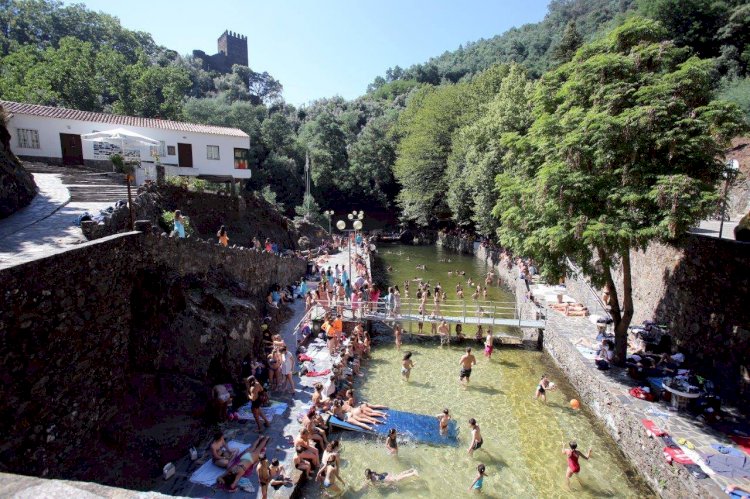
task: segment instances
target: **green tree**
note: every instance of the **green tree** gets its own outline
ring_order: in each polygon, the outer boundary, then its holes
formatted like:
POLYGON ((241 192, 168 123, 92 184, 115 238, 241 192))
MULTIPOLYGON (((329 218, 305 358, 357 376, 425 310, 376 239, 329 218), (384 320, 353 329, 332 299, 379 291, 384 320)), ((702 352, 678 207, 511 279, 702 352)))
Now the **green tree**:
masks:
POLYGON ((577 50, 583 43, 583 40, 577 29, 575 20, 571 20, 567 25, 559 43, 552 52, 552 57, 555 62, 560 63, 564 63, 570 61, 577 50))
POLYGON ((715 203, 715 189, 724 168, 720 159, 727 142, 744 128, 740 111, 731 104, 711 100, 712 62, 689 56, 688 50, 674 47, 663 27, 658 22, 634 17, 599 41, 582 47, 571 62, 544 76, 534 96, 534 122, 527 133, 514 139, 517 160, 498 176, 499 199, 494 212, 502 221, 498 233, 501 244, 538 260, 544 273, 552 277, 564 275, 566 255, 578 263, 597 285, 604 285, 610 294, 616 339, 616 362, 624 362, 627 343, 627 329, 633 316, 630 249, 643 249, 653 240, 671 241, 697 222, 715 203), (623 276, 623 295, 618 294, 611 269, 619 263, 623 276))
POLYGON ((176 66, 161 67, 157 66, 150 66, 142 72, 134 84, 134 94, 133 106, 136 113, 142 116, 151 117, 160 117, 166 119, 181 119, 184 100, 191 87, 191 82, 189 76, 184 68, 176 66))
POLYGON ((324 207, 332 206, 335 201, 347 200, 354 182, 349 173, 349 169, 346 137, 340 120, 332 113, 327 111, 320 114, 310 122, 306 123, 300 133, 300 140, 310 152, 311 168, 311 176, 313 183, 313 191, 324 207))
POLYGON ((517 134, 525 133, 531 123, 531 101, 534 85, 528 80, 525 68, 517 64, 513 64, 503 79, 496 95, 488 105, 487 110, 481 118, 461 129, 458 139, 454 141, 454 148, 449 160, 449 181, 448 202, 456 222, 462 225, 473 225, 479 233, 490 236, 494 235, 498 225, 498 219, 492 215, 492 210, 497 200, 494 178, 502 171, 506 156, 509 152, 508 144, 512 143, 517 134))
POLYGON ((395 145, 391 132, 396 122, 398 113, 393 111, 388 114, 371 119, 360 132, 356 140, 350 147, 350 173, 353 178, 358 180, 354 183, 355 195, 367 200, 376 200, 382 207, 387 207, 394 198, 397 191, 397 186, 392 172, 392 168, 396 158, 395 145))

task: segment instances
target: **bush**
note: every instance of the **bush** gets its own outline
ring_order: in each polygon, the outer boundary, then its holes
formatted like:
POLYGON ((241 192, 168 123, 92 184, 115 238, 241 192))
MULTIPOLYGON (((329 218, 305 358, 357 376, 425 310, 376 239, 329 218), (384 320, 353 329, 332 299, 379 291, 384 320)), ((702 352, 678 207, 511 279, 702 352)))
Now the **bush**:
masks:
MULTIPOLYGON (((162 229, 168 233, 172 232, 174 228, 174 217, 175 211, 165 210, 160 217, 159 224, 162 229)), ((185 229, 185 233, 187 237, 193 235, 194 231, 190 221, 189 217, 183 215, 183 222, 185 229)))
POLYGON ((198 192, 205 192, 209 184, 206 180, 185 176, 171 176, 166 179, 167 184, 183 189, 198 192))

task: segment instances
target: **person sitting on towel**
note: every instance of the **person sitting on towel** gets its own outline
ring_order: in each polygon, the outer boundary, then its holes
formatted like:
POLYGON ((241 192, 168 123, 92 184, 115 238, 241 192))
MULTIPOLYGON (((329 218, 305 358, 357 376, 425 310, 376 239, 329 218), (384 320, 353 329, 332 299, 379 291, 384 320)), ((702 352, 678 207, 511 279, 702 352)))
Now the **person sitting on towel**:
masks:
POLYGON ((259 460, 261 455, 265 453, 265 448, 270 437, 261 436, 254 442, 252 446, 244 451, 240 456, 238 462, 232 465, 224 474, 217 478, 217 484, 225 487, 230 490, 236 490, 238 483, 248 470, 250 470, 259 460))
POLYGON ((232 450, 228 447, 222 432, 217 432, 215 435, 210 447, 213 463, 217 466, 226 468, 231 460, 236 457, 237 451, 232 450))

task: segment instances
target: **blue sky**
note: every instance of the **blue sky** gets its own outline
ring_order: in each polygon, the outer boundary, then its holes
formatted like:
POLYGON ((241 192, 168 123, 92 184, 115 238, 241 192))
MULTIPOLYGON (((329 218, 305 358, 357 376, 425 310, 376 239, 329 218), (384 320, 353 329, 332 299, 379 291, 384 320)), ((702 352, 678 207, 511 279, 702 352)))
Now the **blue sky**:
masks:
POLYGON ((462 43, 495 36, 512 27, 542 20, 549 0, 398 0, 362 1, 348 0, 216 0, 212 1, 180 0, 79 0, 90 8, 117 16, 126 28, 150 32, 156 42, 184 54, 200 49, 210 54, 216 53, 216 40, 225 28, 248 36, 249 64, 254 71, 267 71, 284 84, 284 99, 297 106, 316 98, 340 95, 348 99, 363 95, 368 84, 389 67, 399 65, 404 68, 458 47, 462 43))

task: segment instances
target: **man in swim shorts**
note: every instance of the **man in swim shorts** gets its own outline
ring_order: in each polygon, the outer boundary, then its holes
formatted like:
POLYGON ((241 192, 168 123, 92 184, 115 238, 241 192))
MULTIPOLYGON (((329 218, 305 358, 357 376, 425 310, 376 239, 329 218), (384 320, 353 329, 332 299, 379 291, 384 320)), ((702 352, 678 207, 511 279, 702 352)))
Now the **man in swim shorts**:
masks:
POLYGON ((438 332, 440 337, 440 342, 441 346, 446 345, 450 343, 450 331, 446 321, 442 320, 438 328, 438 332))
POLYGON ((466 352, 461 358, 459 362, 461 366, 460 375, 459 381, 463 383, 466 379, 465 384, 468 384, 470 378, 473 365, 476 365, 476 359, 471 352, 471 348, 467 346, 466 352))
POLYGON ((475 419, 471 418, 469 421, 472 437, 471 443, 468 450, 468 455, 472 456, 474 451, 479 449, 483 444, 483 437, 482 439, 480 428, 475 419))

